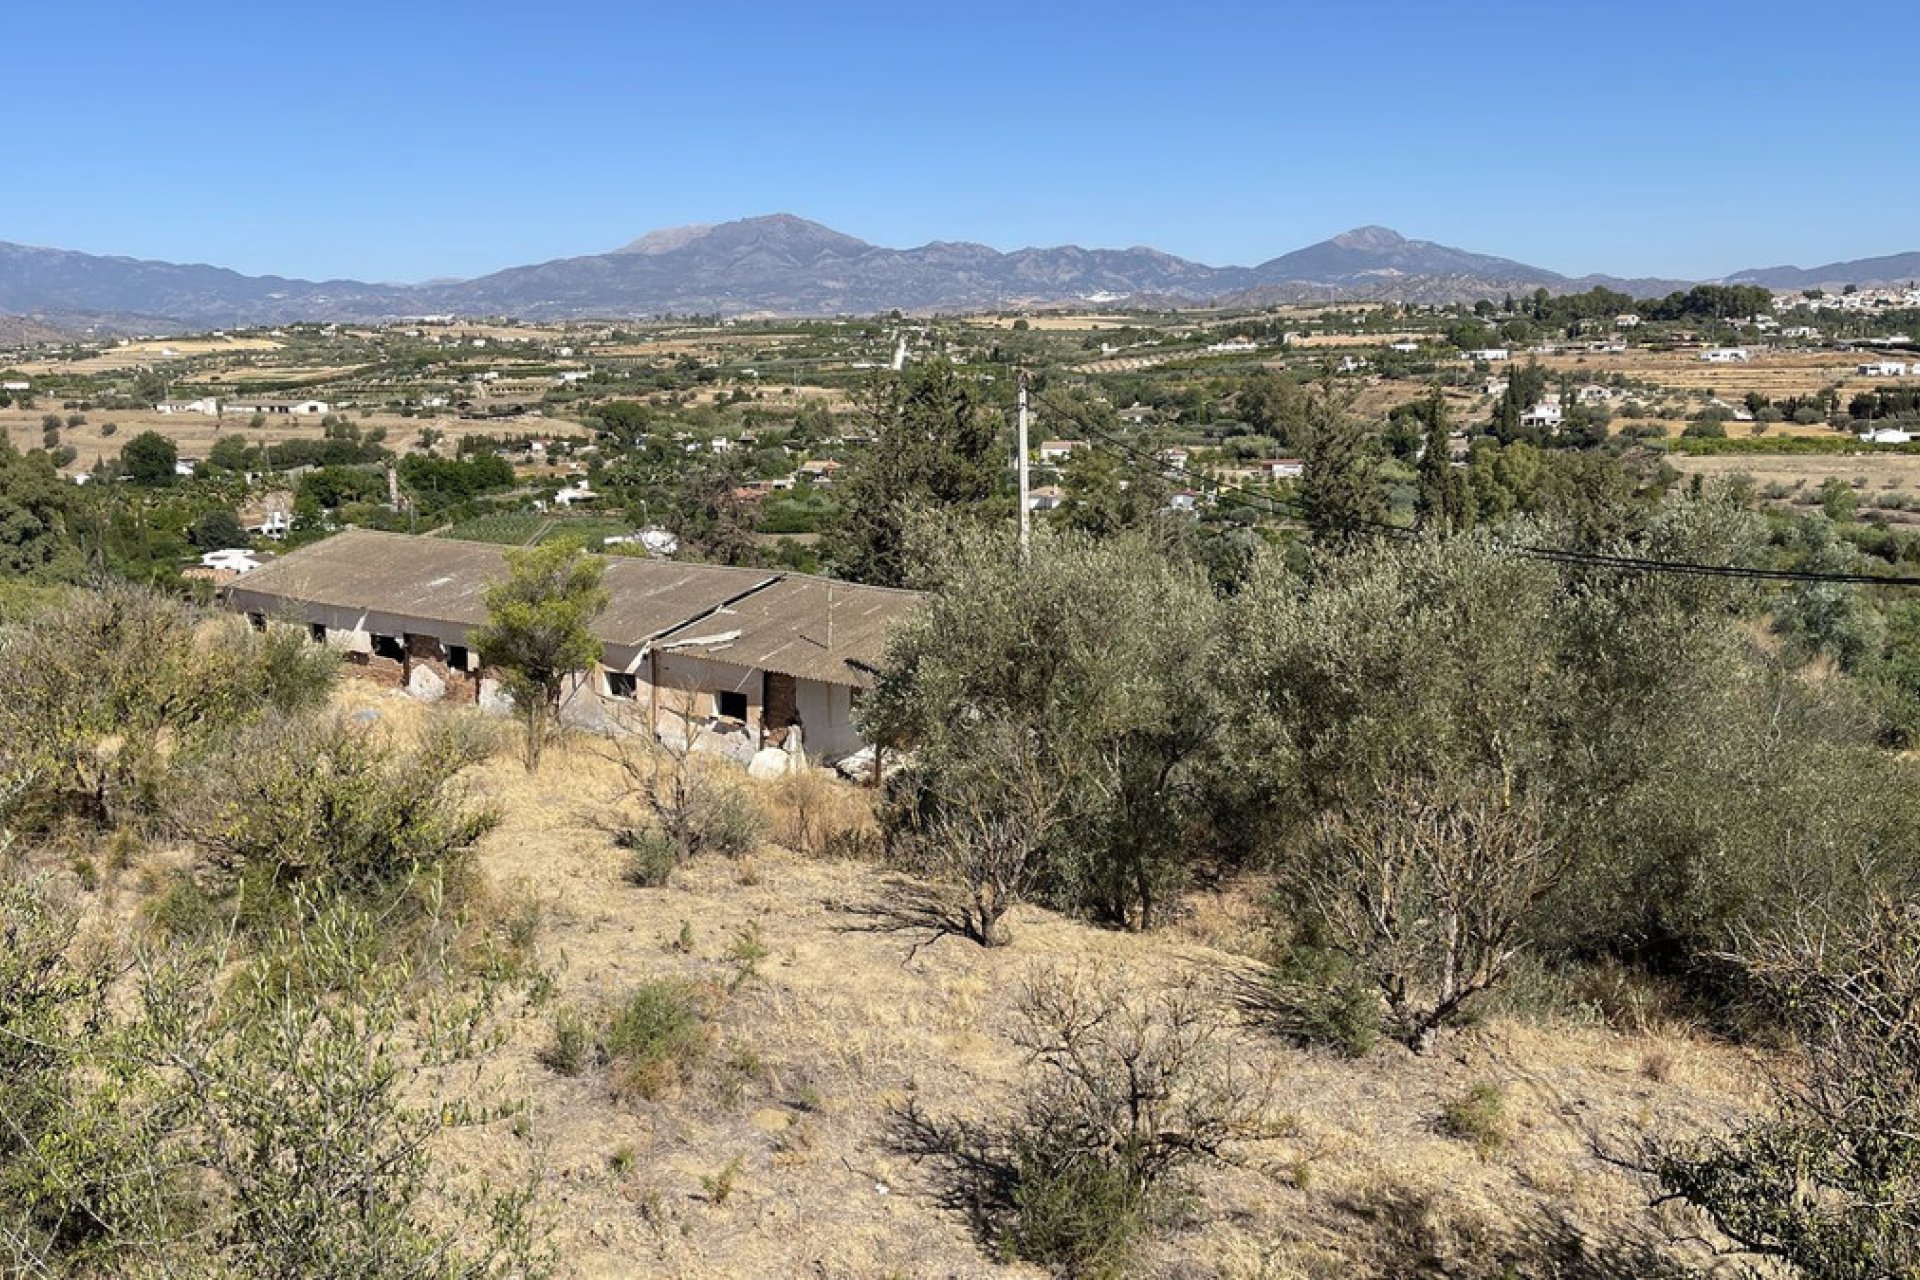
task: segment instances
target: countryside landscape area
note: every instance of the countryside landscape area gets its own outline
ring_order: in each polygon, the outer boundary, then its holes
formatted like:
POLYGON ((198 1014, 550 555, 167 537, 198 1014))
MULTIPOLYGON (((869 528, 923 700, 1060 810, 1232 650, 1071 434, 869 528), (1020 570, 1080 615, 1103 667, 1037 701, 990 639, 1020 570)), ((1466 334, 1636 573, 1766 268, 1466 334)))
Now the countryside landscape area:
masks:
POLYGON ((349 3, 326 15, 234 8, 21 14, 20 47, 88 51, 86 93, 37 59, 12 72, 31 116, 10 166, 36 195, 0 204, 0 1275, 57 1278, 1012 1277, 1867 1280, 1920 1277, 1920 241, 1909 174, 1764 200, 1727 175, 1833 172, 1865 102, 1800 101, 1794 117, 1685 131, 1661 94, 1515 96, 1441 68, 1624 69, 1722 106, 1852 49, 1830 17, 1713 3, 1570 17, 1496 2, 1445 15, 1391 5, 1364 36, 1336 15, 1230 6, 1215 14, 747 5, 733 18, 582 3, 542 17, 485 3, 459 20, 349 3), (221 70, 218 138, 172 112, 184 60, 221 70), (294 87, 269 72, 293 50, 327 73, 294 87), (1453 146, 1413 143, 1443 102, 1453 146))

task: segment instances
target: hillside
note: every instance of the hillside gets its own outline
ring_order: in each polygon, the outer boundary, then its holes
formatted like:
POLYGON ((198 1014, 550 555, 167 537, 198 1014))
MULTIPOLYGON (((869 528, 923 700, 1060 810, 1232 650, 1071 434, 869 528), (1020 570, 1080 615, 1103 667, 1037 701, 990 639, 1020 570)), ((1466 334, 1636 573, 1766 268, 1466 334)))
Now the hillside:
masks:
MULTIPOLYGON (((1254 932, 1257 884, 1195 895, 1175 928, 1147 936, 1101 930, 1039 909, 1021 908, 1005 949, 885 927, 895 879, 868 863, 808 858, 776 846, 741 861, 705 856, 658 890, 633 887, 605 826, 617 776, 590 742, 576 742, 533 777, 504 755, 473 772, 477 795, 504 808, 505 823, 481 844, 481 867, 503 901, 536 907, 539 962, 554 976, 552 997, 518 1018, 511 1039, 483 1062, 481 1087, 530 1104, 521 1134, 507 1121, 454 1134, 450 1155, 474 1177, 509 1177, 531 1157, 540 1166, 538 1207, 554 1221, 562 1276, 1038 1276, 1034 1268, 1000 1265, 971 1232, 951 1177, 907 1150, 899 1117, 910 1102, 931 1116, 988 1119, 1004 1111, 1026 1068, 1009 994, 1038 972, 1120 975, 1140 987, 1197 979, 1230 1023, 1232 981, 1254 932), (662 1098, 616 1100, 604 1068, 567 1078, 541 1063, 558 1008, 608 1006, 642 983, 665 978, 736 989, 720 1003, 712 1052, 688 1081, 662 1098)), ((1206 1172, 1188 1223, 1149 1251, 1139 1275, 1229 1277, 1487 1275, 1652 1275, 1629 1242, 1681 1223, 1646 1209, 1649 1188, 1596 1155, 1595 1141, 1620 1151, 1644 1133, 1722 1124, 1757 1097, 1739 1056, 1672 1024, 1617 1031, 1594 1018, 1494 1016, 1424 1060, 1385 1046, 1360 1063, 1288 1048, 1254 1026, 1230 1032, 1241 1064, 1272 1073, 1289 1135, 1258 1152, 1257 1167, 1206 1172), (1479 1082, 1505 1089, 1515 1128, 1511 1143, 1485 1155, 1439 1128, 1443 1107, 1479 1082)), ((341 703, 392 732, 412 733, 433 714, 404 697, 348 682, 341 703)), ((840 791, 839 811, 857 813, 859 793, 840 791)))

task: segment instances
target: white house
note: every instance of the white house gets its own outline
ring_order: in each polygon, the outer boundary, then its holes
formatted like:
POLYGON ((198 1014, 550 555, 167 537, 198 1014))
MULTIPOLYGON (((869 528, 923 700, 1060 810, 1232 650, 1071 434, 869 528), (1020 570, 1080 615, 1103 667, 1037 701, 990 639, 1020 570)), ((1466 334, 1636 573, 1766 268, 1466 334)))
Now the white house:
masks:
POLYGON ((1733 363, 1745 363, 1751 359, 1750 354, 1745 348, 1739 347, 1729 348, 1710 348, 1702 351, 1700 358, 1703 362, 1720 364, 1733 363))
POLYGON ((1615 317, 1613 323, 1615 328, 1620 329, 1636 328, 1642 323, 1642 319, 1637 313, 1622 313, 1615 317))
POLYGON ((1206 349, 1209 354, 1248 354, 1258 350, 1258 344, 1248 339, 1241 338, 1218 343, 1210 344, 1206 349))
POLYGON ((1065 491, 1058 486, 1046 485, 1032 489, 1028 495, 1027 504, 1029 510, 1041 512, 1055 510, 1065 501, 1065 491))
POLYGON ((559 384, 572 384, 582 382, 591 376, 589 371, 579 370, 565 371, 558 374, 555 379, 559 384))
POLYGON ((586 481, 582 480, 573 485, 565 487, 556 492, 552 500, 555 506, 568 509, 575 504, 596 501, 600 495, 592 491, 586 481))
POLYGON ((1557 428, 1562 424, 1563 415, 1559 403, 1554 400, 1542 400, 1533 405, 1521 415, 1520 423, 1522 427, 1543 428, 1557 428))
POLYGON ((1879 444, 1909 444, 1914 438, 1913 433, 1897 428, 1880 428, 1860 433, 1858 437, 1863 442, 1879 444))
POLYGON ((289 513, 283 510, 275 509, 265 513, 258 524, 249 527, 249 531, 265 537, 277 540, 283 539, 291 530, 291 519, 289 513))
POLYGON ((1390 349, 1396 352, 1408 354, 1418 352, 1419 344, 1414 341, 1406 340, 1392 343, 1390 349))
POLYGON ((23 380, 10 380, 0 383, 0 391, 14 392, 30 390, 30 382, 23 380))
POLYGON ((1304 461, 1296 458, 1276 458, 1264 460, 1259 464, 1259 470, 1267 480, 1274 481, 1301 477, 1304 473, 1304 461))
POLYGON ((186 401, 172 401, 159 403, 154 406, 155 412, 168 416, 184 414, 195 414, 207 416, 219 416, 220 410, 217 398, 207 397, 186 401))
POLYGON ((1893 361, 1879 361, 1858 365, 1857 370, 1858 375, 1866 377, 1906 377, 1908 367, 1904 363, 1893 361))
POLYGON ((1197 491, 1189 489, 1183 489, 1172 494, 1168 502, 1168 510, 1191 513, 1196 512, 1203 499, 1203 495, 1197 491))
POLYGON ((1510 352, 1507 347, 1488 348, 1469 350, 1464 353, 1464 358, 1473 362, 1490 362, 1505 361, 1510 358, 1510 352))
POLYGON ((1085 447, 1085 442, 1076 440, 1048 440, 1041 442, 1036 453, 1042 463, 1062 462, 1075 451, 1085 447))
POLYGON ((731 453, 736 447, 736 442, 731 438, 724 436, 717 436, 708 441, 711 452, 718 454, 731 453))

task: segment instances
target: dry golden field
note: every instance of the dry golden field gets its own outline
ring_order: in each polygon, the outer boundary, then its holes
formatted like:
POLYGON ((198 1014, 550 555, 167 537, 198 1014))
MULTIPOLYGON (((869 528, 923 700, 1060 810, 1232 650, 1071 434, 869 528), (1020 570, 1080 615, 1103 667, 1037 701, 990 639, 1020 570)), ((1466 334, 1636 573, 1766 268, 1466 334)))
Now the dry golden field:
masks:
POLYGON ((1841 352, 1788 352, 1759 354, 1748 363, 1710 364, 1700 360, 1697 352, 1653 352, 1630 348, 1624 353, 1573 353, 1543 357, 1539 363, 1556 373, 1568 371, 1583 379, 1602 379, 1617 373, 1680 393, 1706 391, 1735 403, 1751 391, 1776 399, 1813 394, 1828 386, 1840 383, 1842 400, 1875 380, 1855 377, 1857 359, 1841 352))

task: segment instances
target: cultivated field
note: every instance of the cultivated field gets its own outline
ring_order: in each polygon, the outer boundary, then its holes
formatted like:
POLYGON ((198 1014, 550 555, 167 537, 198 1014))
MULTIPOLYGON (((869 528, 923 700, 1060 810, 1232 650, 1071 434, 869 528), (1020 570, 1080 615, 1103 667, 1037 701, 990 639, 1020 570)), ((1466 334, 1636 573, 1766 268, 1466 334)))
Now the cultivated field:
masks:
MULTIPOLYGON (((96 410, 85 413, 86 423, 76 428, 61 427, 61 442, 77 449, 77 456, 66 472, 90 471, 98 460, 117 458, 126 441, 150 429, 174 441, 182 458, 204 458, 219 437, 242 434, 251 442, 267 444, 296 439, 321 439, 323 431, 318 419, 269 415, 266 424, 258 428, 248 427, 249 415, 239 414, 214 418, 196 414, 161 415, 151 411, 96 410), (110 423, 115 427, 112 435, 104 435, 101 428, 110 423)), ((445 433, 450 441, 466 434, 536 433, 584 434, 578 423, 531 414, 488 422, 447 417, 425 419, 378 413, 363 417, 355 412, 351 419, 363 431, 384 426, 390 447, 403 451, 427 426, 445 433)), ((57 412, 64 420, 68 414, 44 398, 32 409, 0 408, 0 426, 16 448, 24 450, 41 446, 43 417, 57 412)))

